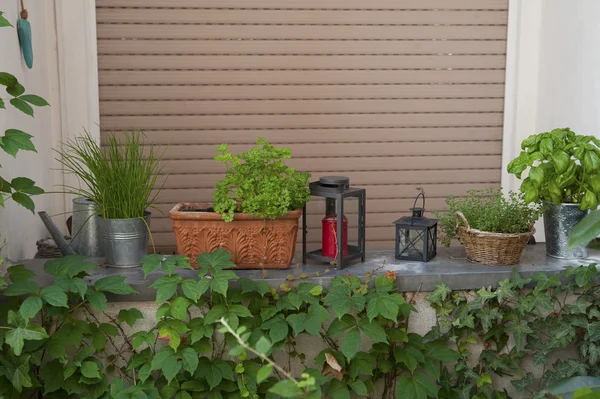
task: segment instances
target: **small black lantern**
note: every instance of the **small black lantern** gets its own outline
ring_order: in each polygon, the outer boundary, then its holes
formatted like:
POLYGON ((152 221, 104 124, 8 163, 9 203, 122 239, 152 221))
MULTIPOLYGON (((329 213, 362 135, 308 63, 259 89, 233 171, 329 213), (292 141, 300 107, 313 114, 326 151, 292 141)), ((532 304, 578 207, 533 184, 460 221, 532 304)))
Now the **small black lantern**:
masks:
POLYGON ((414 206, 410 209, 413 215, 403 217, 395 221, 396 229, 395 258, 399 260, 413 260, 427 262, 436 256, 437 248, 437 219, 430 219, 424 216, 425 208, 425 195, 421 192, 415 199, 414 206), (422 197, 423 207, 415 207, 420 196, 422 197))

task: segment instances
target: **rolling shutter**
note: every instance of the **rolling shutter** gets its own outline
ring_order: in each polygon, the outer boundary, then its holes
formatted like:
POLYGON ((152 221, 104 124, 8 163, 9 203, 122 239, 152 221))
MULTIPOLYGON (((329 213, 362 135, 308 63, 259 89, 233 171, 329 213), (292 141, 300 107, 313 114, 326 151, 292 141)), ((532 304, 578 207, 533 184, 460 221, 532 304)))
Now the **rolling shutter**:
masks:
MULTIPOLYGON (((155 241, 163 252, 173 252, 175 241, 167 211, 178 201, 210 201, 214 183, 222 177, 223 167, 213 160, 217 143, 229 143, 233 152, 248 150, 259 136, 274 143, 291 147, 294 157, 288 164, 312 173, 314 179, 329 174, 350 176, 352 185, 367 188, 367 248, 393 248, 394 231, 391 223, 411 207, 419 186, 426 190, 428 210, 441 209, 445 196, 464 194, 466 190, 500 184, 508 0, 127 0, 96 0, 99 63, 101 130, 118 131, 134 128, 144 130, 149 143, 166 145, 169 177, 158 205, 165 215, 156 214, 152 223, 155 241)), ((309 208, 309 241, 318 242, 323 205, 319 203, 309 208)), ((348 212, 352 236, 355 224, 351 208, 348 212)))

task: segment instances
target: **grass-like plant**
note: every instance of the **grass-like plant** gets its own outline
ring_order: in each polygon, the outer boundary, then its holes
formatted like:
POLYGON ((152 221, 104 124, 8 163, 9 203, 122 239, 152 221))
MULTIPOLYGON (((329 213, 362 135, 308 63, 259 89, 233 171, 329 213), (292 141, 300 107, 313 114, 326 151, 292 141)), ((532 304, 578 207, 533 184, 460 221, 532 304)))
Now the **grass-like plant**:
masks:
POLYGON ((442 211, 434 211, 435 216, 439 219, 439 224, 443 237, 443 244, 449 246, 452 239, 457 236, 454 213, 458 211, 463 213, 471 228, 486 232, 499 233, 524 233, 530 231, 531 227, 539 218, 541 214, 541 205, 527 204, 524 199, 522 194, 511 192, 505 197, 500 188, 490 188, 486 190, 469 190, 465 198, 457 198, 450 195, 446 200, 447 207, 442 211))
POLYGON ((144 216, 144 212, 154 204, 165 181, 157 182, 163 167, 162 158, 164 151, 159 151, 152 146, 144 147, 143 133, 136 131, 126 132, 122 139, 118 139, 115 133, 106 133, 104 142, 102 146, 86 131, 83 136, 68 141, 57 151, 58 156, 57 160, 63 165, 66 172, 76 175, 82 183, 81 187, 65 186, 69 193, 90 199, 97 204, 99 216, 108 219, 116 219, 139 218, 144 216))

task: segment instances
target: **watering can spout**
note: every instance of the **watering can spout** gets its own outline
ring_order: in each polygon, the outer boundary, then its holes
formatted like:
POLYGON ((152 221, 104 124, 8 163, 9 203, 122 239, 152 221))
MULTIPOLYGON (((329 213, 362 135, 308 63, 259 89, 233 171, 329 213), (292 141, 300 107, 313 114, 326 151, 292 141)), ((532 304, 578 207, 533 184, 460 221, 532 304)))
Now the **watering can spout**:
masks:
POLYGON ((44 211, 39 211, 38 214, 61 252, 64 256, 71 255, 76 255, 76 253, 71 247, 57 227, 51 219, 49 215, 44 211))

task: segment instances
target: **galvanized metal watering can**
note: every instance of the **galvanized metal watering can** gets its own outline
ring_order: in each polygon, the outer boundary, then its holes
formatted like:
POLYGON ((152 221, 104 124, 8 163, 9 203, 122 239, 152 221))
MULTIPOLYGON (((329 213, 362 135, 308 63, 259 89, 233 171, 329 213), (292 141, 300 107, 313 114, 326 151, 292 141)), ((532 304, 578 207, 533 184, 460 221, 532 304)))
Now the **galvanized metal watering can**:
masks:
POLYGON ((39 215, 59 249, 64 256, 71 255, 80 255, 88 257, 104 257, 104 251, 99 232, 98 219, 96 205, 93 201, 80 197, 73 200, 73 206, 72 229, 73 238, 69 241, 66 240, 60 231, 45 211, 38 212, 39 215))

